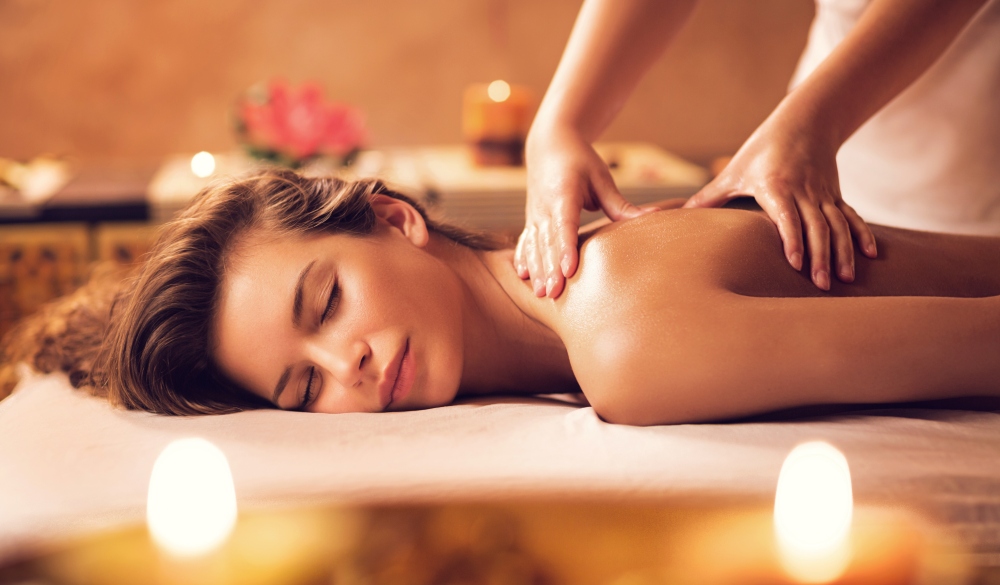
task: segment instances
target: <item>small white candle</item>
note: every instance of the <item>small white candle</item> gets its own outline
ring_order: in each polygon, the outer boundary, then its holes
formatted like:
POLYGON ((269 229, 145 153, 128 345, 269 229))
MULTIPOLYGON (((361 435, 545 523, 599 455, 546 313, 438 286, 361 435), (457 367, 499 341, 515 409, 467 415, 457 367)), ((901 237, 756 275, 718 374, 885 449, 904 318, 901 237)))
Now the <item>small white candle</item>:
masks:
POLYGON ((488 85, 487 92, 490 99, 498 103, 506 101, 511 96, 511 89, 509 84, 502 80, 495 80, 488 85))
POLYGON ((776 493, 774 512, 774 527, 781 564, 791 578, 803 583, 824 583, 832 581, 842 575, 851 560, 851 549, 849 540, 853 511, 853 500, 850 470, 846 459, 842 453, 827 443, 816 441, 796 446, 787 457, 780 472, 776 493))
POLYGON ((215 159, 212 154, 206 151, 201 151, 193 156, 191 162, 191 169, 194 175, 200 178, 207 178, 215 171, 216 165, 215 159))
POLYGON ((153 539, 161 548, 178 557, 194 557, 203 555, 217 548, 227 539, 236 522, 237 510, 234 484, 226 457, 215 445, 201 438, 189 438, 174 441, 163 450, 155 462, 150 478, 147 502, 147 523, 153 539))
POLYGON ((519 165, 523 163, 523 145, 531 120, 533 99, 531 91, 527 87, 514 85, 502 80, 495 80, 488 84, 475 84, 467 87, 463 99, 463 133, 472 150, 474 161, 480 165, 519 165))

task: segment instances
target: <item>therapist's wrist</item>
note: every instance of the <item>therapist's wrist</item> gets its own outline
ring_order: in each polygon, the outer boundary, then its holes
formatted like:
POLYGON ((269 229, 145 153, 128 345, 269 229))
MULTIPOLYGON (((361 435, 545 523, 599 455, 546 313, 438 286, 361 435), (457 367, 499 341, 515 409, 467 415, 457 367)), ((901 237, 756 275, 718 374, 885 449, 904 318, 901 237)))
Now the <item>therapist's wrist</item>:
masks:
POLYGON ((529 129, 526 145, 547 143, 572 138, 589 144, 593 142, 600 133, 600 127, 595 127, 600 116, 582 111, 579 105, 564 96, 560 100, 560 94, 546 95, 529 129))
POLYGON ((564 142, 568 139, 576 141, 584 141, 578 130, 570 124, 563 122, 552 122, 548 121, 540 123, 537 122, 531 126, 525 144, 526 157, 530 160, 535 156, 539 155, 543 156, 555 145, 564 142))
POLYGON ((799 142, 808 143, 812 148, 836 153, 854 130, 851 126, 844 122, 840 113, 811 103, 786 99, 776 108, 763 125, 789 137, 795 137, 799 142))
POLYGON ((783 99, 771 116, 779 120, 781 125, 787 128, 796 128, 810 137, 811 141, 837 151, 867 119, 863 101, 858 95, 845 93, 825 80, 808 80, 783 99))

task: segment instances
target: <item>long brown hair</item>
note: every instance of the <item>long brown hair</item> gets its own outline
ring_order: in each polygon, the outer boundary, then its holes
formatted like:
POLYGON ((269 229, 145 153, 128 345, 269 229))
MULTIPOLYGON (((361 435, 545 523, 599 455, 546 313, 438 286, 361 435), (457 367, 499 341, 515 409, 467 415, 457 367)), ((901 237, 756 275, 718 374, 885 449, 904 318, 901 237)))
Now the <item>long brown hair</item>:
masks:
POLYGON ((345 181, 334 177, 309 178, 290 171, 270 170, 254 176, 204 190, 177 218, 164 225, 151 251, 132 275, 122 281, 101 274, 75 294, 58 301, 23 323, 9 336, 0 383, 9 378, 14 360, 25 361, 41 372, 66 371, 75 387, 85 387, 125 408, 178 415, 219 413, 274 406, 229 380, 212 361, 209 331, 218 301, 218 289, 233 242, 253 228, 280 236, 325 233, 370 234, 377 223, 371 202, 374 195, 385 195, 408 202, 423 216, 430 230, 472 249, 497 249, 502 243, 490 235, 470 232, 431 220, 420 205, 377 180, 345 181))

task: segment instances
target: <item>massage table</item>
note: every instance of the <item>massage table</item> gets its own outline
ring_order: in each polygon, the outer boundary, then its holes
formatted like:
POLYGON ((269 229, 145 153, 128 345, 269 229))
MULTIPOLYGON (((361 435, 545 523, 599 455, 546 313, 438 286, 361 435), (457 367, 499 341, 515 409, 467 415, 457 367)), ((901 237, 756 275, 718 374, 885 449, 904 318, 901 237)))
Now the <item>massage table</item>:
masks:
POLYGON ((0 561, 36 547, 103 530, 143 522, 149 473, 158 454, 173 439, 196 436, 214 442, 228 457, 241 510, 323 505, 439 502, 526 497, 596 497, 626 500, 648 497, 733 504, 772 502, 778 473, 787 452, 801 442, 820 438, 838 447, 849 460, 856 503, 904 509, 928 519, 983 567, 1000 567, 1000 411, 904 406, 859 408, 781 416, 723 424, 698 424, 639 428, 605 423, 576 395, 466 400, 446 407, 414 412, 328 415, 277 411, 253 411, 220 416, 169 417, 112 408, 104 401, 73 389, 62 374, 29 375, 0 406, 0 561))

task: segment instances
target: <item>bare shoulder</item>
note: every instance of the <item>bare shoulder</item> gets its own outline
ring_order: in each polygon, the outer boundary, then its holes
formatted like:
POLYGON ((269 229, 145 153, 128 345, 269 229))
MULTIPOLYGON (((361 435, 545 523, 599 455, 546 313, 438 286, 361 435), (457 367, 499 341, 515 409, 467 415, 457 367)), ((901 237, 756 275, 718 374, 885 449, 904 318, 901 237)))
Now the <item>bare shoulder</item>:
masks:
POLYGON ((644 215, 632 220, 604 225, 592 231, 581 234, 581 259, 591 254, 603 254, 616 251, 625 251, 632 255, 636 250, 647 256, 676 251, 688 252, 691 247, 715 247, 738 238, 762 238, 769 239, 777 236, 776 228, 762 211, 739 208, 724 208, 720 209, 670 209, 644 215))
POLYGON ((618 302, 628 301, 623 296, 630 289, 655 286, 658 292, 668 291, 677 294, 702 286, 722 272, 719 268, 737 261, 760 256, 772 247, 777 251, 776 258, 780 263, 780 240, 773 224, 764 214, 734 209, 675 209, 645 215, 633 220, 611 224, 581 236, 580 269, 567 286, 567 297, 576 293, 593 303, 595 295, 619 297, 618 302))
POLYGON ((675 210, 646 215, 635 220, 610 225, 587 237, 582 246, 580 267, 560 301, 560 335, 565 343, 577 381, 595 408, 604 418, 621 422, 627 417, 618 415, 621 404, 635 405, 634 397, 624 401, 619 393, 665 392, 684 375, 679 359, 683 361, 690 334, 712 310, 712 305, 722 295, 731 294, 719 276, 723 265, 731 265, 740 248, 755 241, 767 241, 769 231, 774 229, 768 219, 746 211, 724 210, 675 210))

